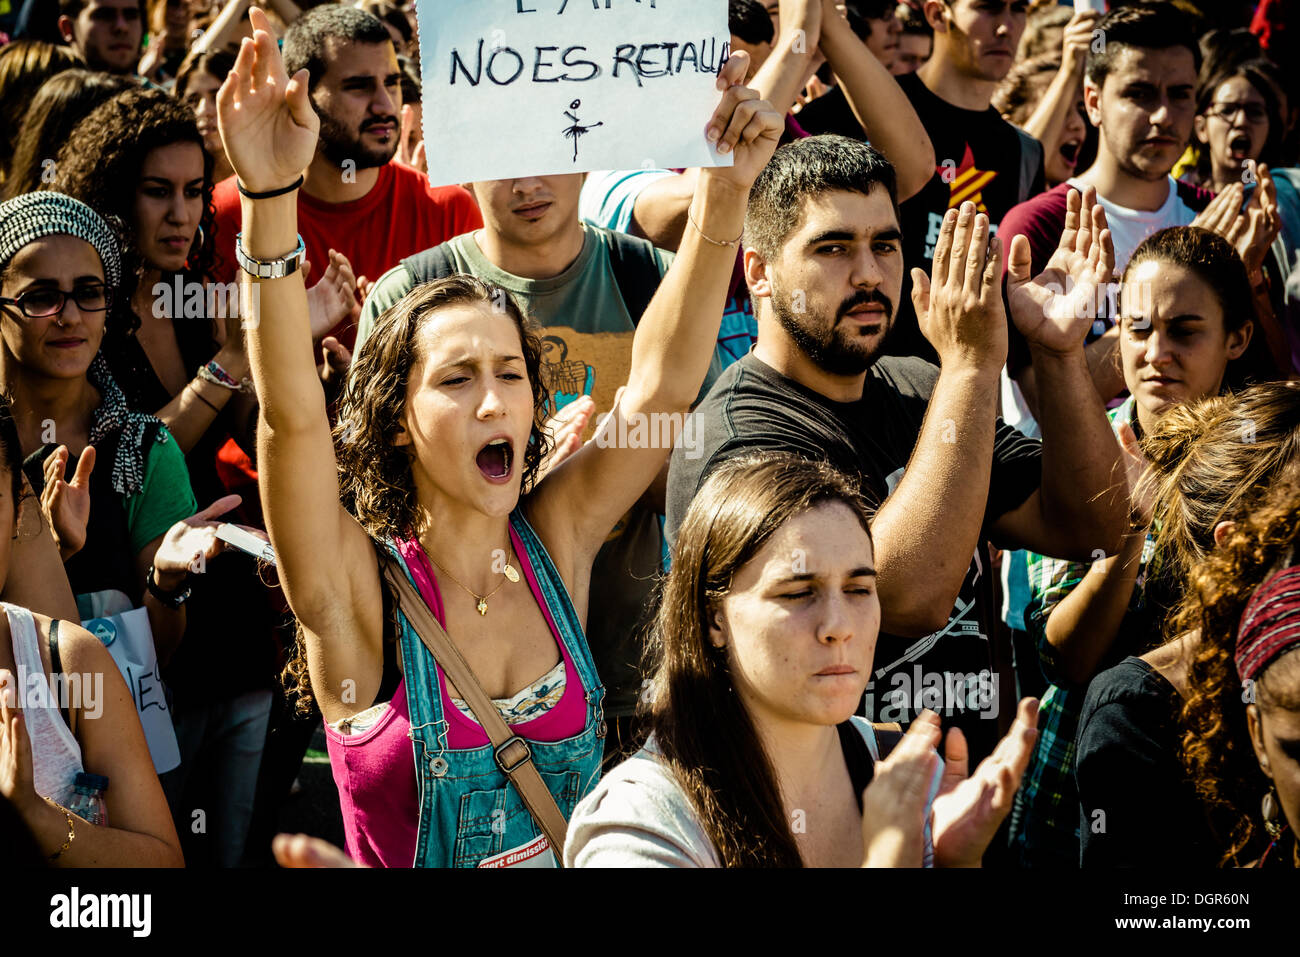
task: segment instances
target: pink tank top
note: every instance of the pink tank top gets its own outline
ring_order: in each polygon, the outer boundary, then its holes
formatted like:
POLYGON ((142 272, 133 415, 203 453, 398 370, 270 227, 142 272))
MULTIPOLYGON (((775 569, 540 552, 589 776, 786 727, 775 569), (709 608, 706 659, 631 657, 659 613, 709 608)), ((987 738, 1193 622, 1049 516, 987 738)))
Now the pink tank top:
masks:
MULTIPOLYGON (((419 808, 404 677, 387 708, 375 725, 358 734, 344 734, 326 724, 327 747, 339 796, 348 853, 358 862, 377 867, 411 867, 415 858, 419 808)), ((581 679, 545 604, 530 561, 512 526, 510 535, 525 578, 559 647, 565 664, 566 684, 560 701, 539 717, 511 726, 518 736, 537 741, 559 741, 581 733, 585 721, 586 701, 581 679)), ((440 667, 437 671, 449 751, 470 750, 491 743, 483 729, 460 713, 448 696, 445 678, 440 667)), ((445 614, 432 564, 417 541, 398 543, 418 589, 438 621, 445 626, 445 614)))

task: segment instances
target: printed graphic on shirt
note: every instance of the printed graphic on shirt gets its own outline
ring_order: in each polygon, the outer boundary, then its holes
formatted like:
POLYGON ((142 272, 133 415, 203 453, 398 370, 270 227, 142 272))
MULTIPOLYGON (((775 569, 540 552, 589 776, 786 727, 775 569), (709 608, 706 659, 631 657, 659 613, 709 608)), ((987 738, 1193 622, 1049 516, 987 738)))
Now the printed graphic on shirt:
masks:
POLYGON ((976 204, 978 213, 989 214, 983 198, 983 189, 994 181, 998 175, 997 170, 982 170, 977 168, 971 146, 967 142, 960 166, 953 167, 950 160, 947 165, 938 165, 937 170, 950 185, 949 208, 959 208, 963 202, 970 201, 976 204))
POLYGON ((581 396, 590 395, 596 404, 596 413, 583 436, 584 440, 593 436, 597 418, 612 408, 617 389, 627 382, 630 370, 632 330, 621 332, 582 333, 566 326, 547 326, 542 331, 542 377, 550 393, 549 414, 553 414, 581 396))
POLYGON ((726 305, 718 336, 716 351, 724 369, 748 353, 757 339, 757 325, 751 300, 747 294, 743 292, 730 298, 726 305))
POLYGON ((548 840, 545 835, 541 835, 528 843, 485 859, 478 864, 478 868, 555 868, 557 865, 548 840))
MULTIPOLYGON (((985 574, 983 558, 977 548, 959 591, 958 596, 945 627, 907 643, 904 648, 879 646, 865 697, 867 716, 876 721, 910 723, 922 709, 929 709, 946 718, 996 718, 998 713, 997 677, 992 673, 989 641, 980 606, 982 580, 985 574)), ((904 472, 902 467, 885 478, 888 494, 893 494, 904 472)))

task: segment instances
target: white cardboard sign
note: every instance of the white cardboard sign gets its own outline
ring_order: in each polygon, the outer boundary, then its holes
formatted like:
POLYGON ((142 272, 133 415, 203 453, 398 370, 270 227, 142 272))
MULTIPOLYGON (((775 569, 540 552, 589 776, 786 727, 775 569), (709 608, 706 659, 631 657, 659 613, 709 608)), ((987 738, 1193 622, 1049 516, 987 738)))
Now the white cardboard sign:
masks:
POLYGON ((612 169, 731 166, 732 154, 718 154, 705 137, 705 128, 720 99, 715 76, 730 52, 726 0, 417 0, 424 132, 429 178, 433 185, 612 169))

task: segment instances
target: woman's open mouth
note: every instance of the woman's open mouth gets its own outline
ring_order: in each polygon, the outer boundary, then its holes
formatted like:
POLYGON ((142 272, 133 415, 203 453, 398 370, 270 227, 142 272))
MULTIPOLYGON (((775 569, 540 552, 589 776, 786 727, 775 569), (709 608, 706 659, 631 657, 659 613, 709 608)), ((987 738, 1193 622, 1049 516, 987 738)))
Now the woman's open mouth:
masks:
POLYGON ((1067 141, 1060 146, 1059 153, 1064 161, 1070 168, 1074 168, 1077 163, 1082 144, 1082 141, 1067 141))
POLYGON ((496 483, 504 483, 510 479, 514 454, 510 441, 506 438, 497 438, 492 440, 480 450, 476 456, 476 463, 481 473, 490 481, 496 483))
POLYGON ((1250 137, 1243 135, 1238 135, 1231 138, 1228 144, 1230 157, 1234 160, 1243 160, 1250 157, 1251 143, 1250 137))

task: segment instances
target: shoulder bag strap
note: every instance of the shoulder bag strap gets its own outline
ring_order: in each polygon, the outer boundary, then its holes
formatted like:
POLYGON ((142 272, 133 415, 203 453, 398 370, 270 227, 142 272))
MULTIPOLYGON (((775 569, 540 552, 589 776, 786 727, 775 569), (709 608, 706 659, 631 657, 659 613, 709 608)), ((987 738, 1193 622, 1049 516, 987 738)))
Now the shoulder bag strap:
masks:
MULTIPOLYGON (((59 619, 53 618, 50 623, 48 643, 51 661, 52 672, 57 681, 62 673, 61 659, 58 642, 59 627, 60 623, 59 619)), ((63 710, 64 719, 70 731, 72 730, 71 700, 63 710)))
POLYGON ((400 608, 426 647, 462 696, 493 745, 496 764, 517 789, 535 821, 547 838, 558 860, 562 863, 567 822, 533 762, 531 749, 526 741, 513 733, 489 698, 461 654, 391 555, 384 552, 384 576, 392 588, 400 608))
POLYGON ((884 760, 900 742, 903 736, 901 724, 897 722, 880 722, 871 724, 876 738, 880 761, 884 760))

